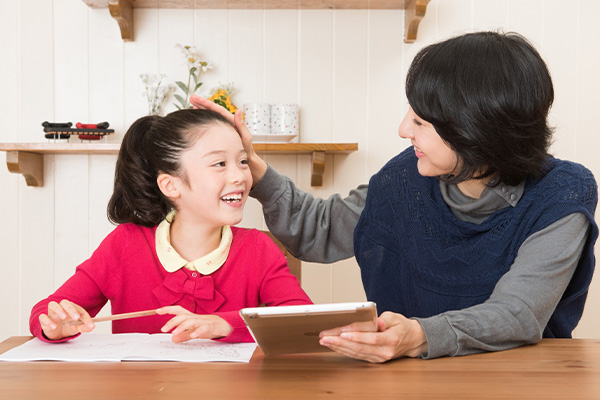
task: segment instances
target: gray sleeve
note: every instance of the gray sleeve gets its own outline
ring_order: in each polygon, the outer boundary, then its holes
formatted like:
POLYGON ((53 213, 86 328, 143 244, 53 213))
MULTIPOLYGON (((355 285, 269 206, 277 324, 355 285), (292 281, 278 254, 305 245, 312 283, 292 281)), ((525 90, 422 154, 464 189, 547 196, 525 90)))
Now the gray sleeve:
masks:
POLYGON ((466 309, 447 312, 428 318, 416 318, 423 328, 428 342, 428 352, 423 358, 464 355, 486 351, 498 351, 538 342, 542 337, 543 331, 572 277, 582 253, 589 231, 590 224, 586 216, 581 213, 574 213, 561 219, 542 230, 533 234, 522 244, 511 268, 498 282, 490 298, 483 303, 466 309))
POLYGON ((368 185, 361 185, 349 193, 348 197, 343 198, 338 194, 333 195, 326 200, 314 197, 310 194, 298 189, 290 179, 277 173, 274 169, 268 166, 266 173, 250 194, 262 204, 266 223, 269 229, 295 257, 305 261, 324 263, 330 263, 354 256, 353 239, 353 233, 361 213, 364 208, 368 185))

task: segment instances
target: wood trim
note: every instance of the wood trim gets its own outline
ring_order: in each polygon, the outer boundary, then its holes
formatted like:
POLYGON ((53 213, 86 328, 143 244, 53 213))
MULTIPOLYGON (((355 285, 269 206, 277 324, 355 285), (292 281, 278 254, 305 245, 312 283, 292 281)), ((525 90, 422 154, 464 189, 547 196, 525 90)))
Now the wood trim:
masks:
MULTIPOLYGON (((22 174, 25 178, 28 186, 37 187, 43 186, 43 154, 64 154, 117 155, 121 145, 117 143, 0 143, 0 151, 7 151, 7 166, 10 172, 22 174)), ((292 155, 311 154, 311 186, 322 186, 322 178, 325 168, 325 154, 347 154, 358 150, 358 143, 257 143, 253 144, 255 152, 263 154, 285 154, 292 155)))
POLYGON ((405 10, 405 25, 404 42, 409 43, 416 41, 419 24, 425 14, 427 6, 430 0, 81 0, 91 8, 109 8, 112 17, 118 22, 123 41, 133 41, 133 8, 165 8, 188 9, 391 9, 400 9, 405 10))
MULTIPOLYGON (((406 9, 411 0, 132 0, 132 4, 134 8, 152 8, 175 9, 406 9)), ((106 8, 109 2, 114 2, 119 0, 81 0, 87 5, 92 8, 106 8)))

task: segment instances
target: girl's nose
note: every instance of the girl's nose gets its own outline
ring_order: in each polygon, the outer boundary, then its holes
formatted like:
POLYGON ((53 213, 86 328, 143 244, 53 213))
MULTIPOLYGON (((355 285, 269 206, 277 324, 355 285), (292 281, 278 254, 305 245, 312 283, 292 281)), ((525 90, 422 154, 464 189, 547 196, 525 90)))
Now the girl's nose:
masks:
POLYGON ((230 183, 238 184, 244 182, 245 180, 245 175, 241 169, 236 165, 231 168, 230 167, 228 179, 230 183))

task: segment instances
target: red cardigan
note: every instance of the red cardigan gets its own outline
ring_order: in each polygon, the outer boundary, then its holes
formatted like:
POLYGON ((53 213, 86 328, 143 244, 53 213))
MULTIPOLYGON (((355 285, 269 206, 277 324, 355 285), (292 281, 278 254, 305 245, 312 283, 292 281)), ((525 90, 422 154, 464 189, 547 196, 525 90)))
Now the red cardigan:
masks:
MULTIPOLYGON (((246 307, 256 307, 263 303, 270 306, 308 304, 312 303, 301 287, 296 277, 291 274, 284 256, 274 243, 261 231, 232 227, 233 239, 227 260, 219 269, 210 275, 205 275, 183 268, 173 273, 167 272, 160 263, 155 248, 155 227, 149 228, 127 223, 120 225, 106 237, 91 257, 76 268, 76 273, 53 294, 33 307, 30 319, 30 332, 41 340, 48 341, 44 336, 38 318, 40 314, 47 313, 48 302, 67 299, 83 307, 93 318, 109 300, 113 314, 146 310, 172 305, 179 305, 197 314, 213 314, 221 316, 233 327, 232 333, 222 340, 230 342, 253 342, 252 338, 239 314, 240 309, 246 307)), ((113 333, 160 333, 160 329, 173 315, 155 315, 111 322, 113 333)))

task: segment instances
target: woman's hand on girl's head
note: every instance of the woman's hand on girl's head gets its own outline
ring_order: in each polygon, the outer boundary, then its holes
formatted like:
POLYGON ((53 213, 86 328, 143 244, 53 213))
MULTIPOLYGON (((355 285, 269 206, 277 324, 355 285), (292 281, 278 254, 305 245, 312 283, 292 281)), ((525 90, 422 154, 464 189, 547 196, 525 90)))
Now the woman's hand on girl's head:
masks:
POLYGON ((234 116, 230 111, 223 107, 207 99, 192 94, 190 101, 194 108, 201 109, 206 109, 217 112, 226 118, 233 125, 240 136, 244 148, 246 152, 249 165, 252 173, 253 185, 256 185, 264 175, 267 169, 267 165, 254 151, 252 144, 252 134, 248 129, 243 119, 241 111, 237 110, 234 116))
POLYGON ((352 325, 338 329, 323 332, 320 340, 321 344, 337 352, 350 357, 376 363, 384 362, 404 356, 415 357, 427 352, 427 344, 424 332, 418 321, 409 319, 400 314, 389 312, 384 312, 377 321, 378 327, 378 332, 363 332, 355 330, 352 325))
POLYGON ((224 117, 233 125, 234 123, 234 115, 228 110, 226 108, 207 99, 196 95, 190 95, 190 102, 195 109, 205 109, 210 110, 216 112, 220 114, 224 117))
POLYGON ((255 154, 252 146, 252 135, 245 124, 242 114, 238 109, 234 115, 224 107, 209 100, 193 94, 190 98, 191 104, 197 109, 207 109, 218 113, 224 117, 235 127, 241 138, 244 148, 248 154, 248 156, 255 154))
POLYGON ((234 329, 221 317, 214 315, 200 315, 192 313, 180 306, 168 306, 157 309, 157 314, 161 315, 168 314, 176 315, 161 328, 162 332, 171 332, 173 336, 172 340, 176 343, 184 342, 193 339, 214 339, 228 336, 234 329))
POLYGON ((59 340, 63 338, 73 336, 83 332, 91 332, 95 327, 92 319, 84 308, 68 300, 64 299, 59 303, 52 301, 48 304, 48 314, 42 314, 38 317, 45 336, 51 340, 59 340), (75 325, 64 325, 64 323, 70 321, 81 321, 83 324, 75 325))

